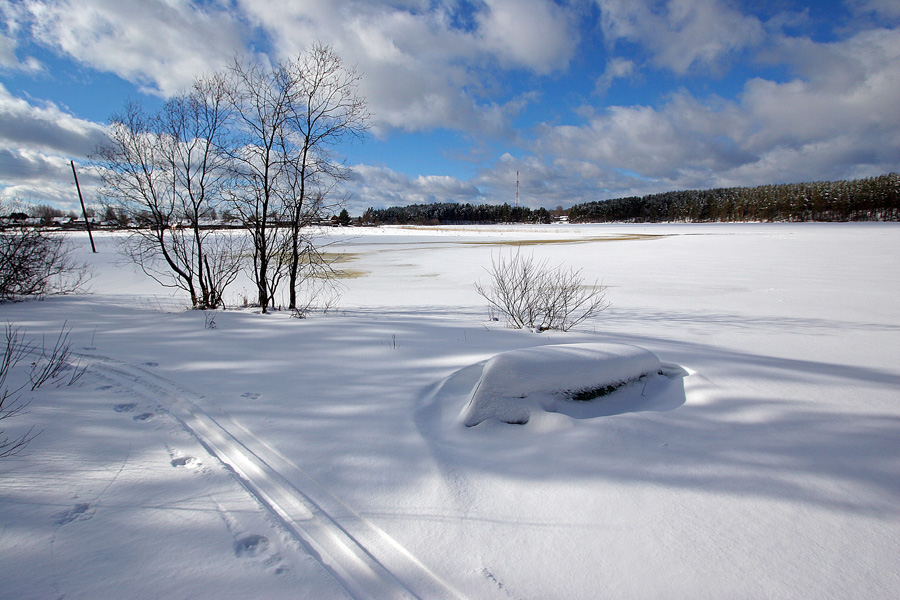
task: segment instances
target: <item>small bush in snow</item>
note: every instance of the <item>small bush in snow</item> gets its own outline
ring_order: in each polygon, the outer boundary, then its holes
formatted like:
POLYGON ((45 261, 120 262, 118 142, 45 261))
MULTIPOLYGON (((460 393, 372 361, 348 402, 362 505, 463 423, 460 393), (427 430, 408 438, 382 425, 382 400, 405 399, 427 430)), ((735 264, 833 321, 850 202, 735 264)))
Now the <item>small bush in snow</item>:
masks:
MULTIPOLYGON (((2 344, 0 360, 0 422, 19 416, 25 412, 29 402, 21 399, 20 392, 30 385, 32 392, 48 382, 69 386, 75 384, 86 372, 87 367, 79 365, 77 359, 73 365, 69 332, 64 325, 51 348, 43 338, 39 347, 35 342, 27 341, 22 331, 7 321, 5 328, 5 344, 2 344), (12 384, 10 379, 12 372, 23 359, 31 361, 28 377, 29 383, 22 382, 12 384)), ((0 428, 0 459, 21 453, 24 448, 39 433, 33 433, 34 426, 19 436, 4 436, 4 431, 0 428)))
POLYGON ((490 271, 491 282, 488 287, 479 282, 475 284, 476 291, 487 300, 492 308, 504 314, 510 327, 518 328, 527 327, 541 331, 552 329, 566 331, 607 308, 609 303, 605 300, 605 287, 596 282, 592 285, 585 285, 580 270, 559 266, 550 266, 547 261, 537 261, 531 256, 523 256, 519 250, 511 255, 494 257, 490 271))
POLYGON ((63 236, 25 227, 18 227, 0 232, 0 302, 31 298, 41 298, 48 295, 73 293, 82 290, 92 275, 88 266, 73 259, 71 253, 72 248, 63 236))

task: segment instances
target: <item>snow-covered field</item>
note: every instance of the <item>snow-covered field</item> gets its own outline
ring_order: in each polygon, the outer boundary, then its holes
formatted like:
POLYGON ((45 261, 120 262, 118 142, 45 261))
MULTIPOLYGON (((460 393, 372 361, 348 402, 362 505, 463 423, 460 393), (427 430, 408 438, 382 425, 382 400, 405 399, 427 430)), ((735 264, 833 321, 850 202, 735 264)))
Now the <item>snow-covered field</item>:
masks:
MULTIPOLYGON (((86 374, 72 386, 46 386, 30 394, 30 412, 0 425, 10 435, 33 425, 42 431, 23 456, 0 461, 0 598, 52 598, 896 598, 900 593, 900 230, 897 224, 712 224, 705 225, 394 228, 327 231, 345 256, 346 289, 337 309, 302 320, 244 309, 205 313, 181 310, 185 302, 117 261, 112 235, 98 235, 98 255, 83 254, 96 268, 92 294, 0 306, 0 318, 22 328, 30 339, 53 341, 65 322, 86 374), (664 373, 585 404, 557 400, 555 410, 519 426, 491 420, 466 428, 460 419, 488 359, 501 352, 538 346, 598 342, 639 346, 659 357, 664 373), (488 319, 487 307, 472 287, 497 253, 515 248, 574 266, 608 286, 609 310, 570 333, 514 331, 488 319)), ((562 379, 558 360, 542 362, 538 350, 524 380, 562 379)), ((250 287, 244 282, 229 294, 235 304, 250 287)))

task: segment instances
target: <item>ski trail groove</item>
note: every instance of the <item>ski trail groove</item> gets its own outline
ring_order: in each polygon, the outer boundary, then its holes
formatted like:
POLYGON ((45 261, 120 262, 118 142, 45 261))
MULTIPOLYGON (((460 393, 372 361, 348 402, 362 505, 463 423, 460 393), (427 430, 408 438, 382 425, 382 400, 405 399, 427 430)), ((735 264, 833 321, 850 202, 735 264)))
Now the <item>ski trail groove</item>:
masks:
POLYGON ((330 490, 215 406, 181 385, 144 369, 111 358, 88 354, 78 354, 102 375, 125 384, 151 402, 160 404, 215 458, 234 474, 243 487, 334 577, 354 600, 400 598, 418 598, 422 599, 463 598, 462 594, 428 568, 386 533, 334 495, 330 490))

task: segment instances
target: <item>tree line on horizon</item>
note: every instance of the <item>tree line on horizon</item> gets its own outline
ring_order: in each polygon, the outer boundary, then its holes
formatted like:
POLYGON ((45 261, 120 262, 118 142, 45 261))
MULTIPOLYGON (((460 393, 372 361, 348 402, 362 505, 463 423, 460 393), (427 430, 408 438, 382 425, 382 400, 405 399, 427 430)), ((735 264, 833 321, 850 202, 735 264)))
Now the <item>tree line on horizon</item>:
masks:
POLYGON ((449 203, 421 204, 381 209, 369 208, 362 218, 363 222, 379 224, 416 224, 421 225, 456 224, 529 223, 551 223, 555 215, 566 214, 570 222, 579 223, 604 222, 709 222, 780 221, 795 222, 896 221, 900 220, 900 173, 890 173, 874 177, 848 180, 677 191, 612 199, 576 204, 564 211, 500 205, 477 205, 449 203))

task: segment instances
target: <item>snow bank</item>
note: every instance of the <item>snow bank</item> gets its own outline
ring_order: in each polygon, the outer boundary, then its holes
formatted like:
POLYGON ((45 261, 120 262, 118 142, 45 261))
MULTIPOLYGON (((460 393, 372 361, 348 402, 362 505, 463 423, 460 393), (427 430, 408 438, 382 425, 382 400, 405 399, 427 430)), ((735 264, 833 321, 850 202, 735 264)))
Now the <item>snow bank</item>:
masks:
POLYGON ((631 345, 605 343, 582 343, 582 344, 548 345, 504 352, 489 359, 485 365, 478 383, 462 412, 461 419, 468 428, 491 418, 507 423, 526 424, 535 410, 547 410, 547 395, 611 387, 635 380, 645 375, 659 372, 661 368, 660 360, 650 351, 631 345))

